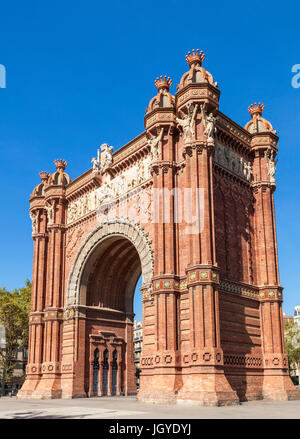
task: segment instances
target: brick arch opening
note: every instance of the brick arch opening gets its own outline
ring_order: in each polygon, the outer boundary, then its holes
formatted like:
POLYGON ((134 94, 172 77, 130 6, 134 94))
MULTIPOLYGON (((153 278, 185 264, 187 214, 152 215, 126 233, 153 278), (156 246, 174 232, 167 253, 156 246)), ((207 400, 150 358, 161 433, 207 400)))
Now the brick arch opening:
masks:
POLYGON ((143 280, 142 287, 150 284, 149 280, 153 270, 151 244, 143 230, 135 224, 123 223, 115 224, 111 223, 99 227, 90 234, 82 246, 74 263, 69 282, 69 288, 73 288, 73 293, 68 295, 68 306, 71 310, 74 305, 83 310, 84 316, 80 321, 81 328, 80 349, 82 353, 81 372, 84 377, 84 391, 88 396, 127 395, 136 394, 136 368, 134 362, 134 355, 133 337, 134 321, 133 304, 136 285, 141 275, 143 280), (94 354, 97 348, 99 353, 98 365, 96 369, 94 354))
POLYGON ((100 307, 122 311, 129 313, 133 313, 133 298, 136 284, 142 272, 141 262, 137 251, 134 245, 126 238, 117 235, 105 239, 99 247, 94 251, 86 265, 81 279, 80 288, 80 296, 86 306, 100 307))
MULTIPOLYGON (((76 256, 70 272, 67 288, 67 305, 86 305, 88 299, 87 292, 90 273, 94 270, 97 260, 107 251, 113 254, 118 255, 112 247, 124 246, 123 250, 129 251, 128 256, 132 256, 135 260, 133 267, 128 266, 131 274, 131 283, 136 283, 142 272, 143 282, 142 287, 151 290, 151 281, 153 276, 154 262, 152 246, 147 234, 142 227, 137 224, 125 219, 121 220, 120 219, 102 224, 96 228, 88 235, 76 256), (138 259, 134 257, 134 249, 138 256, 138 259)), ((131 298, 127 290, 125 295, 127 299, 126 308, 129 311, 131 298)), ((126 256, 123 261, 126 262, 126 256)))

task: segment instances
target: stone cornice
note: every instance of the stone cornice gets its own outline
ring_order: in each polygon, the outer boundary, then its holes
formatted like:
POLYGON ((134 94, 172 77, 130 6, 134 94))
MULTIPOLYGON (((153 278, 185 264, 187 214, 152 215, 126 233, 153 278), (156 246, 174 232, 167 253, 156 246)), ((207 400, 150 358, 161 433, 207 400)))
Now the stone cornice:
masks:
POLYGON ((272 132, 264 131, 266 132, 261 132, 253 134, 252 133, 251 146, 253 150, 264 148, 263 149, 269 148, 270 146, 274 148, 277 153, 277 143, 279 139, 279 137, 273 133, 272 132))
POLYGON ((45 197, 35 197, 31 199, 30 200, 30 211, 31 211, 35 210, 40 209, 40 210, 45 209, 45 197))
POLYGON ((47 186, 44 191, 45 195, 45 201, 47 201, 52 198, 58 198, 65 197, 66 191, 66 187, 61 185, 49 185, 51 186, 47 186))
POLYGON ((101 178, 98 174, 89 173, 84 179, 78 181, 76 185, 73 187, 68 187, 68 189, 66 193, 67 195, 67 199, 68 201, 72 201, 86 193, 90 191, 95 189, 100 186, 101 178))
POLYGON ((251 185, 253 189, 254 192, 256 192, 260 189, 262 189, 264 191, 265 191, 269 188, 272 192, 276 189, 276 183, 272 183, 269 181, 255 181, 257 182, 252 182, 251 185))
POLYGON ((144 131, 125 145, 121 147, 113 154, 114 162, 113 166, 117 165, 122 160, 130 155, 134 152, 141 148, 146 142, 146 132, 144 131))
POLYGON ((218 116, 217 125, 218 130, 217 137, 222 138, 222 134, 229 136, 226 140, 226 143, 230 144, 233 148, 244 150, 244 152, 249 153, 251 150, 251 143, 252 135, 246 130, 238 124, 225 115, 218 110, 215 115, 218 116))
POLYGON ((38 233, 33 233, 32 235, 32 239, 46 239, 48 237, 48 233, 46 232, 44 233, 40 232, 38 233))
POLYGON ((259 288, 252 285, 241 282, 230 281, 221 279, 220 281, 219 290, 227 293, 236 294, 253 299, 257 300, 261 299, 259 297, 259 288))
POLYGON ((175 105, 178 110, 185 105, 188 101, 192 101, 196 103, 204 102, 209 104, 214 107, 218 107, 219 104, 220 90, 212 85, 208 83, 192 83, 187 85, 175 94, 175 105))
POLYGON ((146 114, 144 118, 145 122, 145 125, 147 129, 148 130, 152 128, 156 125, 171 125, 169 124, 175 125, 176 121, 176 111, 174 107, 169 107, 163 108, 159 107, 146 114))

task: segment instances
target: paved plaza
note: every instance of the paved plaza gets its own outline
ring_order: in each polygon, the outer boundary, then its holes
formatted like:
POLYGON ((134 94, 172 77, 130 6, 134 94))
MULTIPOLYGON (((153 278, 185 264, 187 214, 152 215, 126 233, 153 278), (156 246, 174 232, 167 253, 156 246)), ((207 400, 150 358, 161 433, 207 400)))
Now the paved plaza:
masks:
POLYGON ((217 407, 191 407, 175 405, 152 405, 139 403, 135 397, 114 397, 62 400, 64 399, 48 400, 19 400, 15 397, 2 397, 0 400, 0 419, 7 419, 125 419, 239 419, 300 419, 300 400, 294 401, 257 401, 245 402, 237 406, 217 407))

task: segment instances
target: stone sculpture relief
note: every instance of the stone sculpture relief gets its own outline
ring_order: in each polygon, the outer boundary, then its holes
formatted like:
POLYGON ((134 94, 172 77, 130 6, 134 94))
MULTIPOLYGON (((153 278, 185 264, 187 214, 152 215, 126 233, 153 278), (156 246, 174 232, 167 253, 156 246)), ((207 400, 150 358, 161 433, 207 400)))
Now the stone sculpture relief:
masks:
POLYGON ((268 175, 269 175, 271 184, 272 183, 275 183, 276 163, 277 165, 278 160, 274 161, 274 151, 269 149, 265 151, 266 162, 268 175))
POLYGON ((54 201, 50 202, 48 206, 46 206, 48 222, 48 226, 49 225, 53 224, 54 220, 54 207, 55 201, 53 200, 54 201))
POLYGON ((36 233, 37 231, 38 217, 38 213, 36 212, 30 212, 30 215, 29 213, 32 223, 32 233, 36 233))
POLYGON ((108 145, 106 142, 99 147, 101 148, 97 150, 97 158, 93 157, 91 161, 93 165, 93 172, 97 172, 101 171, 101 172, 105 171, 105 169, 113 163, 113 147, 108 145))
POLYGON ((190 143, 193 139, 195 134, 194 129, 194 123, 198 106, 198 104, 194 105, 193 113, 191 108, 191 104, 188 104, 188 114, 183 117, 185 118, 181 119, 177 117, 176 122, 180 125, 183 131, 184 138, 184 142, 185 144, 190 143))
POLYGON ((217 142, 215 146, 214 161, 217 163, 232 172, 244 178, 249 181, 251 181, 252 172, 252 168, 251 163, 241 156, 232 151, 229 147, 226 147, 218 143, 217 142))
POLYGON ((113 147, 108 145, 109 144, 105 143, 101 145, 101 167, 104 168, 105 168, 113 163, 113 147))
POLYGON ((160 133, 155 137, 150 134, 150 138, 147 139, 147 144, 150 145, 151 151, 151 155, 152 161, 155 161, 159 159, 159 147, 162 139, 163 133, 163 128, 161 128, 160 133))
POLYGON ((207 141, 210 142, 214 143, 214 137, 217 130, 216 125, 217 119, 219 119, 212 114, 214 113, 210 113, 208 114, 204 111, 204 107, 205 106, 201 105, 201 112, 203 121, 205 128, 204 135, 208 136, 207 137, 207 141))
POLYGON ((98 172, 100 169, 101 162, 101 158, 100 153, 101 155, 100 149, 97 149, 97 158, 93 157, 91 161, 93 165, 93 172, 98 172))
MULTIPOLYGON (((71 201, 68 207, 67 220, 68 224, 99 208, 101 206, 112 202, 148 179, 151 178, 150 169, 151 158, 150 155, 146 159, 139 161, 137 164, 126 170, 123 174, 119 175, 112 179, 108 179, 97 189, 89 193, 84 195, 76 201, 71 201)), ((163 134, 161 133, 158 137, 163 134)))

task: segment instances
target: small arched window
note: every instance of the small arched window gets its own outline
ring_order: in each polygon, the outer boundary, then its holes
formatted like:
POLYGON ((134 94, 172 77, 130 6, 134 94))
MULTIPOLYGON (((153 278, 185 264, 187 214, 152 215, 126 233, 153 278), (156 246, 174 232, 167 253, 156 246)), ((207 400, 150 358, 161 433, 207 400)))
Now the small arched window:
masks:
POLYGON ((169 107, 170 105, 169 101, 169 97, 167 95, 163 95, 162 100, 162 107, 169 107))
POLYGON ((195 80, 196 83, 200 83, 201 81, 201 73, 200 71, 196 71, 195 80))
POLYGON ((99 350, 97 347, 94 351, 94 365, 100 364, 99 363, 99 350))

